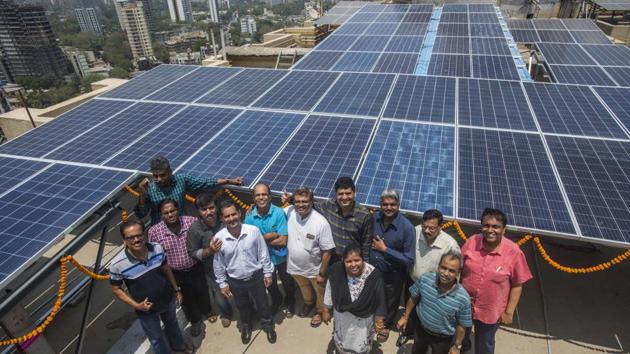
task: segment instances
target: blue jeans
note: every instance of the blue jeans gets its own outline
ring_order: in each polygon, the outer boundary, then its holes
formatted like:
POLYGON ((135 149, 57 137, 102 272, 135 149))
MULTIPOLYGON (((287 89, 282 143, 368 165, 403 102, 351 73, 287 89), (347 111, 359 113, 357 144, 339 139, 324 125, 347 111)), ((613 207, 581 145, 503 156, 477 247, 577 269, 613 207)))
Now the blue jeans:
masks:
POLYGON ((155 354, 171 354, 172 351, 183 351, 185 347, 183 336, 177 321, 176 314, 175 298, 174 297, 165 309, 157 309, 148 313, 136 311, 142 327, 151 344, 155 354), (164 332, 162 329, 160 319, 164 324, 164 332))
POLYGON ((233 315, 233 311, 232 306, 227 298, 226 298, 221 294, 219 285, 216 281, 215 277, 208 272, 206 272, 206 277, 209 289, 211 303, 218 308, 220 315, 225 318, 232 320, 233 315))
POLYGON ((475 354, 493 354, 495 346, 495 336, 497 331, 499 327, 499 323, 493 324, 486 324, 477 320, 474 320, 475 340, 474 346, 475 348, 475 354))

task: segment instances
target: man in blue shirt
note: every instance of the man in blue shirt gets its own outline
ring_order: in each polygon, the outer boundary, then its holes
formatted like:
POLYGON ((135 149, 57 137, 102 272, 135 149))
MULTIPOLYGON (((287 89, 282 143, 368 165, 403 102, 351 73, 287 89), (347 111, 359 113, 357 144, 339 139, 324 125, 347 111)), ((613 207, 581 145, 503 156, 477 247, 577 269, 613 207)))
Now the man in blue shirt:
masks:
MULTIPOLYGON (((395 320, 398 310, 406 272, 408 267, 414 264, 415 258, 415 229, 409 220, 399 213, 400 199, 398 192, 388 187, 381 194, 380 210, 375 213, 372 218, 373 226, 373 234, 369 262, 382 272, 385 285, 385 291, 388 311, 385 323, 388 329, 393 329, 395 320)), ((387 337, 389 331, 382 331, 381 336, 387 337)))
POLYGON ((269 185, 262 183, 257 183, 253 189, 253 197, 255 205, 246 216, 244 223, 253 225, 259 228, 268 247, 271 260, 274 265, 274 270, 272 283, 269 289, 272 300, 272 312, 276 313, 283 305, 286 306, 287 317, 292 317, 295 312, 295 285, 293 277, 287 273, 287 248, 288 232, 287 219, 286 215, 282 209, 272 204, 269 185), (284 300, 277 283, 278 276, 281 280, 285 295, 284 300))
POLYGON ((141 218, 150 213, 151 217, 151 225, 158 224, 161 220, 160 213, 158 207, 162 201, 168 198, 176 201, 179 208, 179 215, 186 215, 184 210, 185 200, 185 194, 188 192, 194 192, 205 189, 211 189, 219 185, 242 185, 243 181, 242 177, 227 179, 203 178, 199 178, 184 174, 180 175, 173 175, 169 161, 165 157, 159 156, 150 160, 150 170, 153 176, 153 182, 146 177, 138 186, 141 193, 135 211, 137 216, 141 218))

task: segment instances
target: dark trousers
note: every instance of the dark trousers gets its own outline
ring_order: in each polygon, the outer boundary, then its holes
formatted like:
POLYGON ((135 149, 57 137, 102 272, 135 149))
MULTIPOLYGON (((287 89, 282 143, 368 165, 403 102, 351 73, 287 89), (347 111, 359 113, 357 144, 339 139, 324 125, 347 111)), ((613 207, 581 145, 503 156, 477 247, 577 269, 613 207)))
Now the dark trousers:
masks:
POLYGON ((475 349, 475 354, 493 354, 495 346, 495 336, 497 331, 499 327, 499 323, 493 324, 486 324, 477 320, 474 320, 475 341, 474 345, 475 349))
POLYGON ((395 328, 395 320, 398 312, 403 285, 405 272, 404 270, 389 272, 382 272, 385 290, 387 309, 387 315, 385 319, 385 325, 391 329, 395 328))
POLYGON ((273 310, 276 310, 282 306, 282 304, 293 307, 295 303, 295 292, 296 288, 294 279, 291 275, 287 273, 287 262, 281 263, 283 264, 274 265, 274 272, 271 286, 269 287, 269 291, 272 301, 273 310), (278 276, 281 280, 285 295, 284 297, 284 301, 277 282, 278 276))
POLYGON ((273 324, 272 316, 267 299, 266 289, 265 289, 262 269, 253 274, 250 278, 243 280, 228 278, 228 284, 233 295, 236 306, 240 314, 241 324, 246 325, 251 327, 254 310, 253 306, 255 306, 259 313, 261 318, 261 326, 264 329, 272 328, 273 324))
POLYGON ((206 280, 208 284, 209 288, 209 293, 212 305, 218 307, 218 312, 223 318, 232 319, 233 317, 233 311, 232 306, 227 298, 222 295, 220 291, 220 288, 213 273, 206 273, 206 280))
POLYGON ((414 338, 414 343, 412 349, 412 354, 426 354, 430 347, 432 354, 448 354, 453 341, 453 337, 430 333, 423 328, 422 324, 418 323, 416 327, 414 338))
MULTIPOLYGON (((410 337, 415 335, 415 329, 418 324, 419 320, 415 307, 410 315, 405 329, 403 334, 410 337)), ((405 286, 404 284, 405 292, 405 308, 410 296, 409 289, 414 283, 410 276, 407 274, 405 278, 405 286)))
POLYGON ((183 336, 177 322, 176 313, 175 299, 173 298, 165 309, 153 309, 147 312, 136 311, 142 327, 150 343, 155 354, 169 354, 173 351, 183 351, 185 347, 183 336), (165 324, 163 330, 160 321, 165 324))
POLYGON ((181 271, 172 269, 177 283, 181 289, 183 298, 182 307, 187 319, 192 323, 196 323, 201 321, 209 316, 211 312, 211 306, 205 274, 204 273, 203 264, 199 262, 187 271, 181 271))

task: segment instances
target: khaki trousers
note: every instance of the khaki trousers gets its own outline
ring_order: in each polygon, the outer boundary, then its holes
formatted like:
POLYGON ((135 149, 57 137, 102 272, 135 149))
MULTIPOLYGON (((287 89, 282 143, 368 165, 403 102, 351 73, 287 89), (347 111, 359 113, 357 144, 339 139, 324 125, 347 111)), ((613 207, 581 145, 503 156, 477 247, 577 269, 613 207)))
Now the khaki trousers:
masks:
POLYGON ((292 275, 295 281, 299 288, 304 301, 304 305, 311 305, 316 304, 316 308, 319 313, 321 313, 323 309, 323 304, 324 294, 325 288, 317 283, 316 278, 308 278, 303 276, 297 275, 292 275))

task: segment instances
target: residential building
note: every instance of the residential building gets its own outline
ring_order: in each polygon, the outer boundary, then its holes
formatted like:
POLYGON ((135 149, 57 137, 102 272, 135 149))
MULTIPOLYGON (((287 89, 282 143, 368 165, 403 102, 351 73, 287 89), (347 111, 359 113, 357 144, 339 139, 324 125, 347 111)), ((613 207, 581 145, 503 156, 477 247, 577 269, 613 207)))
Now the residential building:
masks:
POLYGON ((217 0, 208 0, 209 6, 209 18, 211 22, 217 23, 219 22, 218 11, 218 7, 217 0))
POLYGON ((144 10, 144 2, 138 1, 117 0, 117 6, 120 10, 120 18, 121 26, 126 33, 128 38, 134 60, 134 64, 138 65, 141 60, 143 63, 156 61, 153 50, 149 31, 144 10))
POLYGON ((180 22, 193 22, 192 9, 191 0, 167 0, 168 7, 171 21, 175 23, 180 22))
POLYGON ((248 33, 252 34, 256 33, 257 30, 255 18, 252 16, 247 15, 247 16, 241 18, 240 22, 241 26, 241 33, 248 33))
POLYGON ((89 72, 90 66, 89 66, 87 58, 85 54, 78 50, 65 50, 65 53, 72 65, 75 73, 80 77, 86 76, 89 72))
POLYGON ((179 53, 186 52, 190 47, 191 49, 196 42, 204 42, 204 44, 208 42, 208 34, 204 31, 195 31, 191 32, 187 32, 181 33, 177 35, 172 36, 167 40, 164 43, 166 47, 169 52, 174 52, 179 53))
POLYGON ((97 17, 96 12, 94 8, 75 8, 75 14, 80 26, 82 32, 93 32, 97 34, 102 35, 103 31, 99 21, 97 17))

